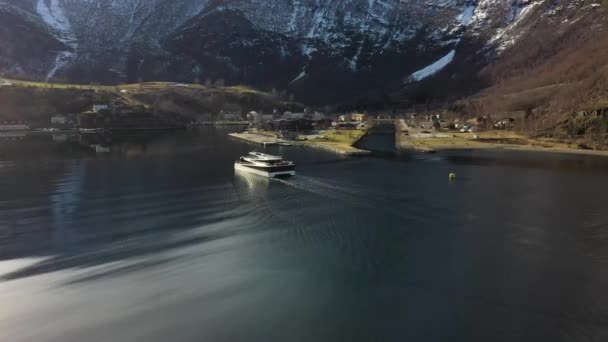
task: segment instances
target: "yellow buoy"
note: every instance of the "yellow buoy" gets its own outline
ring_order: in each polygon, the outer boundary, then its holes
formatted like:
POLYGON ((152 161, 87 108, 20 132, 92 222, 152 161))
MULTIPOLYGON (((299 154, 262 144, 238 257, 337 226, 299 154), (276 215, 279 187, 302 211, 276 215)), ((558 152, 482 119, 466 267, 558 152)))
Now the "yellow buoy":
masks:
POLYGON ((455 180, 456 178, 456 174, 454 173, 450 173, 449 175, 449 179, 451 180, 455 180))

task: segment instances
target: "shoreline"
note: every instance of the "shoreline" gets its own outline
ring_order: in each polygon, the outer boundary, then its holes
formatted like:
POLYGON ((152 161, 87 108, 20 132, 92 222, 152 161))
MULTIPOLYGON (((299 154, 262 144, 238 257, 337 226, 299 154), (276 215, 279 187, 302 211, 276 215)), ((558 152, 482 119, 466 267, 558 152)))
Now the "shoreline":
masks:
POLYGON ((572 148, 551 148, 535 146, 523 145, 491 144, 487 146, 479 146, 455 145, 436 147, 432 149, 425 150, 420 148, 405 148, 403 147, 398 150, 403 151, 408 151, 420 153, 437 153, 455 151, 509 151, 549 153, 558 154, 583 155, 608 157, 608 151, 576 149, 572 148))
MULTIPOLYGON (((337 143, 319 140, 320 141, 313 141, 309 140, 303 141, 290 141, 281 139, 277 139, 267 135, 256 133, 228 133, 229 136, 249 143, 253 143, 261 145, 272 145, 289 144, 293 146, 300 146, 321 149, 346 156, 362 156, 371 155, 372 151, 363 150, 344 143, 337 143)), ((356 143, 361 137, 358 137, 352 144, 356 143)))
MULTIPOLYGON (((543 142, 530 141, 530 144, 512 144, 493 142, 486 142, 475 139, 441 138, 419 138, 413 139, 401 140, 396 147, 396 151, 419 153, 436 153, 456 151, 509 151, 549 153, 558 154, 580 155, 608 157, 608 151, 576 149, 557 145, 549 146, 550 145, 542 146, 543 142)), ((257 133, 230 133, 229 136, 250 143, 262 145, 269 145, 288 144, 292 146, 297 146, 315 148, 339 154, 345 156, 368 156, 374 153, 371 151, 360 149, 346 143, 334 142, 320 140, 290 141, 275 138, 268 135, 257 133)), ((362 135, 354 140, 353 144, 355 143, 365 135, 362 135)))
POLYGON ((566 144, 539 140, 533 140, 510 131, 487 131, 473 134, 469 133, 443 133, 420 137, 415 135, 414 137, 401 133, 397 133, 397 149, 401 151, 408 151, 424 153, 430 153, 451 151, 472 150, 496 150, 519 151, 569 154, 574 155, 587 155, 608 157, 608 151, 602 150, 580 149, 570 147, 566 144), (511 142, 516 140, 516 144, 511 142), (474 138, 477 134, 478 138, 474 138))

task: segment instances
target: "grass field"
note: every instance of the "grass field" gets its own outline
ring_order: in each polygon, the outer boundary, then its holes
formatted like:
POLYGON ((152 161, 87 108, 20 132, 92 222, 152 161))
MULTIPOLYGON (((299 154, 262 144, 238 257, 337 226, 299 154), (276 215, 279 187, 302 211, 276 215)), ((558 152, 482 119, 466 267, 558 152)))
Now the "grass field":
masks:
POLYGON ((319 139, 307 141, 307 144, 319 146, 345 154, 364 154, 369 152, 367 151, 359 149, 353 146, 354 143, 365 134, 365 130, 346 130, 342 131, 336 130, 330 130, 321 134, 325 139, 323 140, 319 139))
POLYGON ((439 138, 429 135, 428 137, 417 135, 410 135, 402 134, 399 138, 399 143, 402 148, 428 152, 446 150, 471 149, 502 149, 525 150, 596 154, 606 154, 602 151, 588 151, 578 150, 575 144, 571 144, 539 139, 532 139, 512 131, 493 130, 473 133, 458 133, 454 132, 442 133, 445 137, 439 138))
POLYGON ((30 81, 10 79, 5 79, 15 86, 34 87, 48 89, 71 89, 94 90, 101 90, 111 92, 117 92, 124 90, 135 92, 141 92, 174 89, 191 89, 229 92, 236 94, 264 94, 270 96, 270 94, 262 92, 246 86, 211 87, 207 87, 203 85, 195 84, 187 84, 172 82, 148 82, 133 84, 101 85, 87 85, 75 84, 53 83, 30 81))
POLYGON ((322 132, 322 136, 326 137, 326 142, 341 144, 345 144, 350 146, 356 142, 361 136, 365 134, 365 130, 330 130, 323 133, 322 132))
POLYGON ((222 110, 239 112, 258 111, 269 112, 275 109, 282 111, 299 111, 303 109, 302 104, 286 101, 271 94, 244 86, 217 87, 194 84, 184 84, 172 82, 149 82, 138 84, 98 85, 86 85, 51 83, 6 79, 8 84, 0 86, 0 102, 2 106, 0 113, 0 119, 39 121, 47 121, 53 114, 80 113, 89 110, 93 104, 112 103, 123 112, 143 112, 180 116, 185 120, 198 120, 215 121, 222 110))

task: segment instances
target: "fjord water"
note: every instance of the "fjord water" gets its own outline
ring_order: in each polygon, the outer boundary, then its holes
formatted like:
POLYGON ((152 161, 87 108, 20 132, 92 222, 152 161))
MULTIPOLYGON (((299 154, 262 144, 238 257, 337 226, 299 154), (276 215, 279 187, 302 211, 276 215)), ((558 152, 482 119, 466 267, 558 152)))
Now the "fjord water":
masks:
POLYGON ((151 136, 105 138, 111 153, 95 154, 80 137, 74 141, 39 137, 2 144, 0 158, 0 341, 35 341, 457 341, 608 341, 608 159, 587 156, 510 152, 458 152, 434 155, 390 155, 347 159, 330 153, 294 147, 271 148, 266 150, 297 162, 299 175, 289 180, 271 180, 233 172, 233 160, 257 147, 226 138, 227 130, 213 128, 151 136), (459 179, 450 183, 447 173, 456 172, 459 179))

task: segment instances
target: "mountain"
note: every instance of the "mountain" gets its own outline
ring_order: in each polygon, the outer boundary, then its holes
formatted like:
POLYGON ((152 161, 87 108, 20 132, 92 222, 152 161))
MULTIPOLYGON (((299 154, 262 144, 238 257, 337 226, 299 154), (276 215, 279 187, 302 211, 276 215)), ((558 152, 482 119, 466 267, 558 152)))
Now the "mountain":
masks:
POLYGON ((517 113, 524 114, 521 130, 535 136, 542 136, 564 140, 582 138, 596 146, 608 147, 608 17, 607 13, 608 1, 539 2, 519 24, 517 31, 508 31, 515 39, 506 40, 507 46, 499 46, 498 54, 481 68, 476 77, 485 81, 484 89, 455 104, 457 111, 474 115, 517 113))
POLYGON ((0 37, 23 37, 32 43, 24 44, 20 38, 2 39, 0 46, 0 73, 11 76, 85 83, 114 83, 152 80, 214 82, 251 85, 262 89, 295 94, 296 99, 311 103, 335 103, 361 98, 378 98, 390 93, 421 103, 437 97, 457 97, 493 85, 499 72, 504 78, 509 65, 518 69, 521 62, 511 56, 518 46, 537 37, 540 30, 576 32, 576 19, 582 16, 602 17, 606 1, 595 0, 227 0, 0 0, 0 10, 13 25, 2 25, 0 37), (36 47, 35 51, 24 50, 23 46, 36 47))

